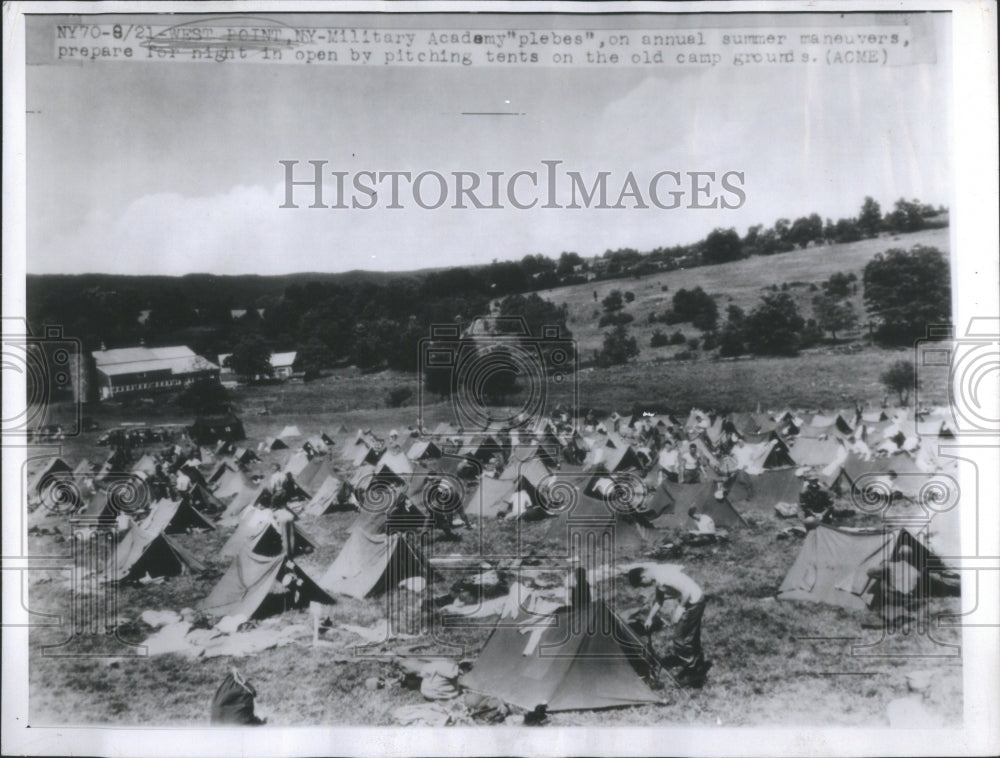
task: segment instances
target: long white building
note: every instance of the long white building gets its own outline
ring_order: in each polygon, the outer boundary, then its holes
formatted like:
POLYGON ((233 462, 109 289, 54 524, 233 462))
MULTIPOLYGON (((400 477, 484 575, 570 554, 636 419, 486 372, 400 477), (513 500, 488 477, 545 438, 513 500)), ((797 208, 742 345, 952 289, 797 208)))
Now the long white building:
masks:
POLYGON ((123 396, 179 390, 199 379, 219 380, 219 366, 196 354, 186 346, 156 348, 138 347, 93 351, 99 389, 100 399, 104 400, 123 396))

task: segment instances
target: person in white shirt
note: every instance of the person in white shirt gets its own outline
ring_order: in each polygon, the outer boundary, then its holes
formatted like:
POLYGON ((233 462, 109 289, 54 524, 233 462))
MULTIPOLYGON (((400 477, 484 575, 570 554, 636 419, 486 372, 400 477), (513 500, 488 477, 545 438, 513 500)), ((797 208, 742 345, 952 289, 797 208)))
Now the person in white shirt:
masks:
POLYGON ((689 530, 684 540, 685 544, 693 546, 698 546, 712 544, 716 542, 718 537, 714 520, 706 514, 698 512, 697 508, 693 507, 688 510, 688 517, 695 521, 696 525, 694 529, 689 530))
POLYGON ((701 458, 696 445, 692 443, 688 447, 680 456, 682 468, 682 481, 685 483, 697 483, 700 479, 701 458))
POLYGON ((272 495, 278 495, 282 489, 284 479, 279 464, 273 464, 273 471, 269 479, 268 489, 271 491, 272 495))
POLYGON ((187 493, 191 486, 191 480, 187 474, 185 473, 183 469, 179 469, 176 478, 176 490, 182 495, 187 493))
POLYGON ((651 564, 644 564, 629 570, 627 577, 630 585, 634 587, 655 587, 649 614, 644 625, 648 636, 651 632, 654 619, 668 603, 673 604, 670 620, 674 627, 670 653, 663 662, 668 666, 679 665, 682 669, 676 680, 683 686, 701 687, 704 683, 705 677, 711 665, 705 658, 701 642, 701 625, 707 598, 701 587, 676 566, 651 564))
POLYGON ((678 475, 679 455, 675 444, 671 441, 667 441, 661 450, 658 457, 658 462, 660 469, 658 480, 658 485, 663 483, 664 479, 673 482, 678 482, 678 475))

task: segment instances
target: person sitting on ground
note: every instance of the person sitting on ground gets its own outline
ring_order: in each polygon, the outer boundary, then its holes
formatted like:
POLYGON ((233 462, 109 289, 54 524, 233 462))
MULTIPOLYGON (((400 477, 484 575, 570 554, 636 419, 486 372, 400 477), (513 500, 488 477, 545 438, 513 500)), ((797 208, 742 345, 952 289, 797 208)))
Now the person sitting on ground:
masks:
POLYGON ((701 545, 715 543, 717 538, 715 522, 711 517, 703 513, 699 513, 696 507, 691 507, 688 511, 688 516, 696 522, 696 528, 688 532, 687 544, 692 545, 701 545))
POLYGON ((644 625, 647 635, 651 634, 656 617, 668 602, 675 604, 670 616, 670 621, 674 626, 670 652, 663 662, 666 667, 681 666, 681 671, 675 680, 683 686, 702 687, 711 664, 705 659, 701 641, 701 625, 707 598, 701 587, 677 567, 668 565, 646 564, 628 570, 627 579, 632 587, 651 587, 655 589, 647 618, 644 625))
POLYGON ((460 694, 459 676, 471 668, 471 662, 466 661, 456 662, 448 658, 428 659, 397 657, 393 660, 406 672, 402 680, 404 685, 408 682, 416 689, 416 680, 419 679, 419 690, 426 700, 452 700, 460 694))
POLYGON ((680 455, 682 470, 682 483, 696 483, 700 481, 701 473, 701 457, 695 444, 691 443, 685 451, 680 455))
POLYGON ((799 504, 803 514, 803 519, 807 526, 823 523, 831 523, 833 519, 833 502, 830 493, 821 487, 818 477, 814 475, 810 475, 804 488, 800 494, 799 504))

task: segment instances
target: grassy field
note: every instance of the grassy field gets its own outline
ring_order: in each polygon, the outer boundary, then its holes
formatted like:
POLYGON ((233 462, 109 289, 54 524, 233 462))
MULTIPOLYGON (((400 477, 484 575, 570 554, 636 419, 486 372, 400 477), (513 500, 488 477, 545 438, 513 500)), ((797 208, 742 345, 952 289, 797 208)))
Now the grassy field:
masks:
MULTIPOLYGON (((712 597, 705 616, 704 645, 714 664, 707 686, 700 691, 663 690, 665 705, 554 715, 553 725, 695 724, 702 725, 883 725, 886 703, 906 692, 905 676, 914 669, 932 670, 935 680, 931 707, 951 723, 962 714, 961 662, 938 643, 958 643, 958 629, 935 629, 935 640, 921 634, 891 636, 880 658, 852 656, 852 645, 877 640, 879 632, 860 627, 865 614, 814 604, 778 601, 773 597, 800 547, 800 538, 779 539, 779 522, 769 514, 750 514, 750 527, 734 531, 730 542, 714 548, 682 548, 668 559, 682 564, 712 597)), ((335 630, 328 646, 312 647, 309 615, 299 612, 283 615, 278 624, 300 626, 295 643, 247 657, 191 660, 174 654, 147 658, 65 659, 42 656, 41 648, 66 638, 64 628, 32 629, 30 659, 30 718, 37 724, 95 723, 150 724, 206 723, 212 693, 232 664, 238 666, 258 687, 260 707, 274 724, 389 724, 394 707, 423 702, 419 694, 397 685, 399 670, 387 661, 352 656, 361 638, 335 630), (387 688, 373 691, 364 686, 366 678, 384 676, 387 688)), ((152 632, 136 620, 144 609, 184 609, 206 596, 228 564, 217 555, 229 531, 178 538, 209 565, 205 574, 172 579, 158 586, 120 588, 119 611, 126 639, 138 643, 152 632)), ((499 555, 544 558, 561 546, 547 537, 548 523, 517 525, 486 521, 463 533, 460 542, 435 542, 434 554, 499 555)), ((247 416, 248 434, 258 440, 293 422, 308 434, 342 421, 351 430, 361 425, 381 430, 406 424, 408 409, 339 413, 284 413, 272 398, 269 416, 247 416)), ((347 538, 353 513, 304 518, 301 527, 321 548, 298 561, 316 578, 321 576, 347 538)), ((33 610, 68 614, 71 596, 65 572, 32 572, 28 604, 33 610)), ((332 612, 335 623, 370 625, 387 615, 383 601, 339 598, 332 612)), ((461 646, 463 654, 474 659, 489 632, 488 624, 479 628, 437 631, 434 639, 416 640, 432 652, 442 641, 461 646)), ((622 616, 643 604, 643 597, 619 581, 612 587, 622 616)), ((28 538, 31 554, 57 554, 68 551, 68 544, 48 535, 28 538)), ((69 461, 99 453, 94 432, 68 443, 69 461)), ((956 612, 961 601, 950 598, 933 600, 932 613, 956 612)), ((438 579, 429 594, 437 596, 447 592, 454 577, 438 579)), ((653 641, 662 651, 668 639, 662 632, 653 641)), ((448 414, 446 405, 434 409, 441 418, 448 414)), ((40 514, 33 513, 29 522, 39 524, 40 514)), ((782 380, 796 384, 794 374, 782 380)))
MULTIPOLYGON (((676 290, 700 287, 716 299, 721 323, 729 304, 735 304, 748 312, 754 308, 771 285, 787 283, 802 315, 807 318, 812 315, 811 301, 816 292, 810 290, 809 284, 819 284, 835 273, 855 274, 859 281, 858 293, 852 297, 852 303, 863 324, 865 311, 861 296, 860 280, 865 265, 877 254, 892 248, 909 249, 916 245, 935 246, 947 255, 950 249, 948 228, 943 228, 850 243, 816 247, 770 256, 750 258, 732 263, 667 272, 634 279, 624 279, 596 282, 542 291, 539 295, 559 305, 566 304, 569 313, 568 324, 583 356, 589 356, 602 345, 602 331, 598 326, 602 299, 614 289, 633 292, 636 300, 624 309, 636 319, 629 326, 629 332, 637 338, 643 358, 667 357, 682 349, 675 346, 651 348, 649 342, 655 328, 669 335, 678 329, 690 337, 700 336, 700 332, 687 324, 667 325, 660 323, 652 325, 647 322, 649 312, 661 313, 671 306, 676 290)), ((859 336, 860 331, 843 336, 859 336)))
MULTIPOLYGON (((663 690, 665 705, 553 715, 553 725, 695 724, 700 725, 883 725, 887 701, 906 693, 905 676, 916 668, 934 672, 935 683, 931 707, 950 723, 962 719, 960 658, 937 657, 948 650, 922 634, 892 635, 875 658, 852 655, 851 645, 877 641, 881 632, 859 627, 864 614, 818 605, 774 600, 777 589, 800 546, 800 539, 777 539, 777 522, 763 515, 718 548, 682 549, 669 560, 681 563, 711 596, 703 630, 705 649, 714 663, 708 684, 700 691, 663 690)), ((300 612, 283 615, 281 625, 302 625, 297 642, 249 657, 194 660, 171 654, 146 658, 68 659, 42 657, 39 647, 57 642, 66 635, 61 629, 35 629, 31 636, 31 719, 34 724, 75 723, 152 724, 205 723, 212 692, 232 664, 237 666, 256 684, 260 705, 272 724, 389 724, 393 707, 423 702, 419 694, 398 686, 399 669, 387 661, 354 658, 351 649, 362 641, 346 632, 333 632, 330 646, 312 647, 309 615, 300 612), (373 676, 383 676, 388 683, 384 690, 366 690, 364 680, 373 676)), ((182 537, 182 541, 211 563, 201 577, 184 576, 150 587, 122 587, 119 596, 120 615, 128 622, 123 636, 137 643, 151 631, 135 621, 143 610, 188 607, 207 594, 226 565, 214 557, 225 535, 182 537)), ((519 538, 510 524, 485 523, 464 534, 462 543, 474 544, 479 528, 492 553, 521 542, 537 558, 561 546, 545 537, 548 523, 522 525, 519 538)), ((351 515, 335 514, 305 520, 301 527, 323 547, 299 561, 315 577, 321 574, 343 544, 351 515)), ((32 608, 66 612, 69 595, 64 575, 34 576, 29 602, 32 608)), ((340 598, 332 611, 334 622, 368 625, 385 616, 384 601, 340 598)), ((431 652, 442 642, 461 646, 463 655, 473 658, 490 631, 487 621, 483 627, 454 631, 438 628, 434 639, 415 640, 431 652)), ((616 608, 623 616, 642 605, 643 597, 619 581, 613 587, 616 608)), ((934 600, 932 613, 958 610, 957 599, 934 600)), ((47 552, 60 548, 44 537, 33 538, 32 549, 47 552)), ((939 642, 958 643, 957 629, 935 630, 939 642)), ((433 593, 447 592, 449 579, 438 579, 433 593)), ((667 643, 666 631, 653 636, 661 651, 667 643)), ((448 552, 460 546, 446 542, 440 549, 448 552)))
MULTIPOLYGON (((750 525, 716 548, 682 549, 671 554, 710 594, 703 635, 707 655, 715 662, 707 686, 699 691, 663 690, 664 705, 553 715, 555 725, 647 725, 652 724, 881 726, 888 701, 906 693, 906 675, 917 668, 934 672, 931 708, 952 724, 962 715, 961 660, 941 643, 958 644, 958 629, 944 627, 925 634, 893 635, 873 658, 852 654, 852 645, 876 640, 880 633, 860 626, 865 615, 820 605, 778 601, 773 596, 800 548, 801 538, 779 539, 779 521, 764 513, 751 515, 750 525)), ((798 408, 831 410, 884 401, 879 375, 891 361, 914 356, 911 351, 874 349, 857 340, 810 349, 796 358, 673 359, 676 348, 650 349, 646 313, 666 309, 676 289, 698 286, 719 297, 720 312, 731 301, 749 310, 771 282, 805 282, 790 289, 803 305, 813 296, 808 287, 839 271, 859 272, 873 255, 888 248, 928 244, 947 250, 947 230, 802 251, 719 266, 551 291, 544 296, 569 304, 572 331, 586 352, 601 343, 592 291, 602 297, 613 288, 633 290, 637 298, 628 308, 643 351, 638 361, 620 368, 583 370, 579 377, 580 407, 627 413, 634 403, 685 413, 691 407, 740 410, 798 408)), ((295 643, 247 657, 192 660, 175 655, 140 658, 60 658, 43 655, 42 648, 66 639, 63 627, 37 627, 30 632, 30 718, 33 724, 205 724, 213 692, 231 665, 239 666, 259 690, 259 707, 275 725, 389 724, 394 707, 424 702, 418 693, 398 686, 398 668, 385 660, 355 657, 353 650, 362 640, 346 631, 332 631, 329 645, 313 647, 309 615, 300 612, 283 615, 277 624, 298 627, 295 643), (384 676, 386 689, 367 690, 366 678, 384 676)), ((369 375, 347 368, 312 382, 237 388, 232 397, 252 443, 296 424, 305 435, 327 431, 343 445, 359 427, 381 434, 417 423, 416 377, 387 371, 369 375), (413 397, 403 408, 387 408, 386 395, 398 386, 413 389, 413 397)), ((208 564, 206 572, 147 587, 120 587, 118 598, 123 636, 136 644, 152 631, 136 620, 144 609, 183 609, 205 598, 229 563, 217 554, 229 532, 179 537, 180 542, 208 564)), ((435 543, 434 553, 544 558, 560 547, 547 537, 548 525, 489 522, 462 533, 461 542, 435 543)), ((124 422, 191 423, 192 414, 168 402, 87 408, 100 429, 63 441, 62 454, 73 465, 84 456, 96 462, 109 452, 96 444, 100 431, 124 422)), ((353 513, 304 518, 301 527, 321 547, 298 562, 319 579, 344 544, 353 513)), ((69 615, 71 597, 67 572, 31 571, 27 602, 31 610, 69 615)), ((473 659, 490 632, 488 627, 437 630, 435 637, 416 640, 431 652, 444 643, 459 646, 473 659)), ((386 616, 383 602, 339 598, 332 612, 335 623, 370 625, 386 616)), ((32 555, 67 554, 68 524, 59 523, 63 537, 29 536, 32 555)), ((946 400, 945 376, 921 376, 921 398, 938 404, 946 400)), ((619 581, 611 588, 622 616, 644 603, 642 597, 619 581)), ((423 408, 426 426, 453 418, 450 403, 434 402, 423 408)), ((932 614, 958 611, 959 599, 934 599, 932 614)), ((453 578, 439 577, 428 594, 446 594, 453 578)), ((29 524, 51 526, 56 518, 30 513, 29 524)), ((660 632, 653 643, 663 651, 668 637, 660 632)), ((54 408, 54 421, 68 409, 54 408)))

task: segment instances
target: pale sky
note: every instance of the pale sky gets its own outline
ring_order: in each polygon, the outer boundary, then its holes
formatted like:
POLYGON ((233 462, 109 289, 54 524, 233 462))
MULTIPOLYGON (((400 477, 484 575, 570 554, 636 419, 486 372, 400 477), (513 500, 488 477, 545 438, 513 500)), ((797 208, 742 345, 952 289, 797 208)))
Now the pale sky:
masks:
POLYGON ((817 212, 826 217, 855 216, 865 195, 873 195, 886 211, 899 196, 948 205, 950 194, 950 47, 946 16, 935 16, 936 63, 881 67, 781 67, 692 69, 521 69, 344 67, 92 62, 85 65, 28 65, 28 273, 232 274, 363 269, 400 270, 475 263, 572 250, 586 256, 621 247, 650 248, 698 240, 716 226, 738 228, 817 212), (285 209, 281 161, 327 160, 331 171, 541 171, 541 160, 558 160, 587 177, 611 170, 616 189, 628 171, 647 178, 659 171, 743 171, 747 201, 739 210, 424 210, 347 210, 285 209), (521 116, 461 116, 462 112, 503 111, 525 113, 521 116))

